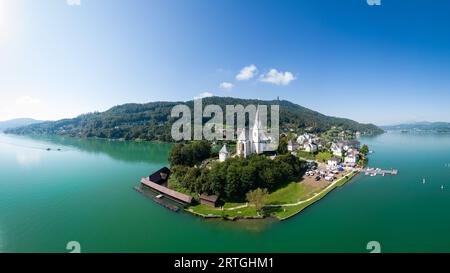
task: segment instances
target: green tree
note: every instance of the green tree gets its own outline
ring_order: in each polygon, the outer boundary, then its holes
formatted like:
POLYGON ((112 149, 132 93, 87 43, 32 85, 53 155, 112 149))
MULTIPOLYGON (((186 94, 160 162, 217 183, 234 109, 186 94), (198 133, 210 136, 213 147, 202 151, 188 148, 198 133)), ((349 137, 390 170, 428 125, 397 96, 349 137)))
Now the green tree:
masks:
POLYGON ((369 150, 369 148, 367 144, 364 144, 361 149, 360 152, 362 155, 366 156, 368 154, 369 150))
POLYGON ((268 192, 267 189, 263 189, 259 188, 258 189, 251 191, 249 191, 246 195, 247 200, 250 204, 254 205, 257 211, 260 212, 265 205, 267 201, 268 196, 268 192))
POLYGON ((278 151, 277 149, 278 154, 287 154, 288 152, 288 142, 286 137, 281 137, 279 141, 278 151))
POLYGON ((209 142, 205 141, 194 141, 188 144, 176 144, 172 149, 169 155, 169 161, 172 166, 178 165, 193 166, 200 163, 211 156, 211 146, 209 142))

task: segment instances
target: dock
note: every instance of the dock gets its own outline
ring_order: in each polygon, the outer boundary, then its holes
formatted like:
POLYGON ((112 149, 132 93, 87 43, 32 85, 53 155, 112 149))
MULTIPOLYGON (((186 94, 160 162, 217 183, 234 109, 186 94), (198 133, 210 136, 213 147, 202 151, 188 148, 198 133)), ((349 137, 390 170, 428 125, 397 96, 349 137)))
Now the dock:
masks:
POLYGON ((153 182, 147 177, 141 179, 141 184, 165 196, 185 206, 191 204, 192 202, 192 196, 187 195, 177 191, 170 189, 166 187, 153 182))
POLYGON ((369 175, 374 176, 379 175, 383 176, 388 175, 398 175, 398 170, 395 169, 391 170, 384 170, 377 168, 378 169, 369 168, 367 169, 363 169, 360 171, 366 174, 364 175, 369 175))
POLYGON ((172 211, 177 212, 181 209, 179 207, 165 202, 161 200, 162 198, 163 197, 154 196, 149 193, 145 192, 141 187, 137 186, 135 186, 134 189, 138 192, 142 194, 148 198, 152 200, 158 204, 166 208, 171 210, 172 211))

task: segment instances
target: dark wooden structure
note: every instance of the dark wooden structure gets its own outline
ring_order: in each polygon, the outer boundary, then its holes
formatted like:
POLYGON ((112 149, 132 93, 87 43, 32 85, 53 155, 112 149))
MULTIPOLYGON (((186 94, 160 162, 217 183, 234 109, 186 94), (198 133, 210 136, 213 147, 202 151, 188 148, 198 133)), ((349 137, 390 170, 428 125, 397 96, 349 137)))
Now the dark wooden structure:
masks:
POLYGON ((217 206, 218 200, 219 199, 217 195, 209 195, 203 194, 201 195, 200 196, 200 203, 206 205, 210 206, 215 207, 217 206))
POLYGON ((165 184, 168 181, 170 174, 171 173, 169 168, 165 167, 162 168, 150 175, 149 174, 149 179, 150 181, 159 185, 165 184))
POLYGON ((144 191, 141 187, 137 186, 135 186, 134 189, 138 192, 142 194, 148 198, 154 201, 158 204, 162 206, 175 212, 178 212, 180 208, 174 205, 167 203, 164 202, 160 199, 144 191))

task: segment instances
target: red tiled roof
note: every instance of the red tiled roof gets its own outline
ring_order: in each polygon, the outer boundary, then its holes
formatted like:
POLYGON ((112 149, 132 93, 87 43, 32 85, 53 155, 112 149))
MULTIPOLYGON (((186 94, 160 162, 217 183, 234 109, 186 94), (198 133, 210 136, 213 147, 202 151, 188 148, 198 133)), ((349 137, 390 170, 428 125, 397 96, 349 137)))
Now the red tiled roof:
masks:
POLYGON ((192 202, 192 197, 188 195, 175 191, 163 186, 157 184, 152 182, 147 178, 141 178, 141 183, 159 192, 167 195, 178 200, 186 203, 189 204, 192 202))

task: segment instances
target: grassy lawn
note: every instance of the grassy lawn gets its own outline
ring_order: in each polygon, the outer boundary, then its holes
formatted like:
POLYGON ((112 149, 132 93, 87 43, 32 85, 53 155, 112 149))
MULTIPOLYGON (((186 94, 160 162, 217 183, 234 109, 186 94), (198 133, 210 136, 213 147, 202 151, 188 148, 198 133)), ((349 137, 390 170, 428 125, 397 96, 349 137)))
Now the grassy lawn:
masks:
POLYGON ((269 212, 278 219, 283 220, 293 216, 297 214, 312 204, 318 201, 328 194, 330 192, 337 187, 341 187, 349 181, 354 177, 355 173, 350 173, 352 174, 347 175, 347 178, 343 178, 341 181, 325 191, 318 195, 313 199, 309 201, 296 206, 283 207, 275 208, 271 208, 269 212))
MULTIPOLYGON (((322 189, 306 185, 304 183, 292 182, 286 186, 269 194, 267 204, 273 205, 298 203, 300 201, 308 199, 314 196, 314 194, 320 192, 322 189)), ((223 210, 220 208, 215 208, 201 204, 189 207, 188 210, 206 217, 221 217, 225 218, 246 217, 254 217, 258 216, 255 208, 251 206, 232 210, 230 208, 246 205, 246 203, 226 203, 223 210)), ((353 178, 355 173, 347 174, 347 178, 342 179, 341 181, 325 191, 315 196, 312 200, 295 206, 266 207, 264 212, 282 220, 286 219, 300 212, 312 204, 320 200, 335 188, 342 186, 353 178)))
POLYGON ((274 192, 270 193, 266 204, 281 204, 296 203, 302 200, 308 199, 315 192, 314 188, 306 186, 304 183, 293 182, 284 187, 279 189, 274 192))
POLYGON ((303 158, 309 160, 315 160, 315 155, 311 153, 305 151, 299 150, 295 152, 297 153, 297 155, 301 158, 303 158))
POLYGON ((331 159, 333 156, 334 155, 328 152, 319 152, 316 156, 316 161, 324 163, 327 163, 329 159, 331 159))
MULTIPOLYGON (((248 207, 232 210, 223 210, 220 208, 216 208, 205 205, 199 204, 199 205, 188 207, 195 213, 203 215, 201 216, 212 217, 222 217, 226 218, 243 217, 254 217, 258 216, 255 208, 253 207, 248 207)), ((245 205, 245 203, 241 204, 238 205, 245 205)))

